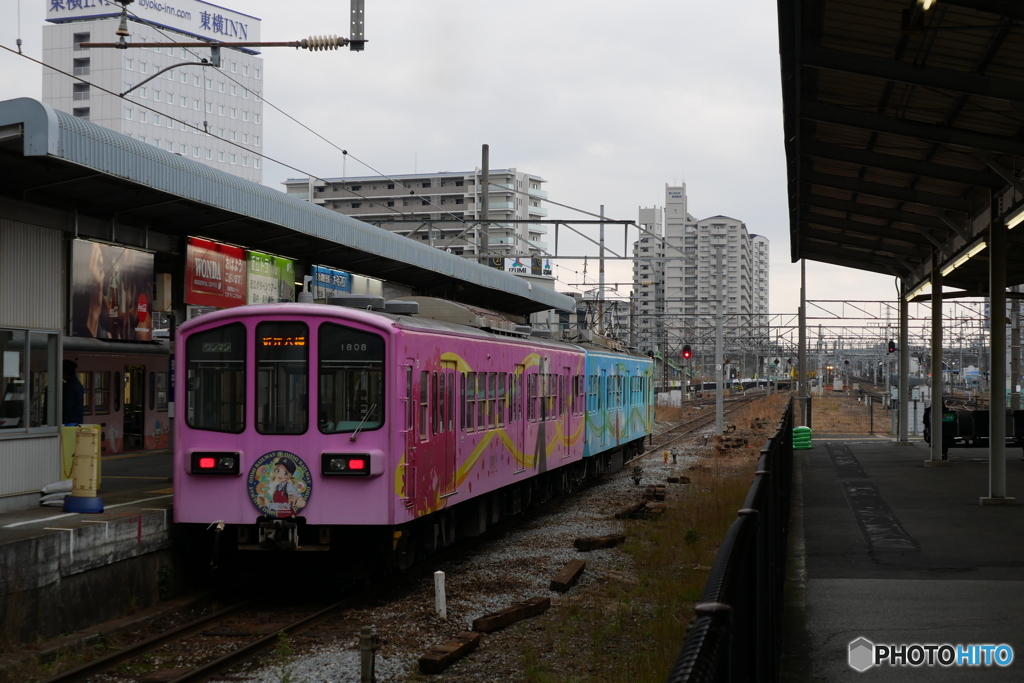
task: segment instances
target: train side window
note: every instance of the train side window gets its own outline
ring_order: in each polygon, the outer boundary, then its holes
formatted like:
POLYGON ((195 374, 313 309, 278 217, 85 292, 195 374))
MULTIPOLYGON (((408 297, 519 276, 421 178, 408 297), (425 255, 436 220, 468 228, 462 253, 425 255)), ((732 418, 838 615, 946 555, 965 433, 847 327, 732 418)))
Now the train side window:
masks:
POLYGON ((412 429, 414 417, 413 398, 413 370, 411 366, 406 366, 405 371, 406 378, 405 395, 406 408, 405 415, 405 426, 406 430, 412 429))
POLYGON ((497 427, 497 372, 488 373, 488 412, 489 426, 492 430, 497 427))
POLYGON ((474 421, 476 401, 476 372, 469 372, 467 375, 467 382, 465 395, 466 409, 466 431, 474 431, 474 421))
POLYGON ((121 374, 119 371, 114 373, 114 377, 112 387, 113 411, 118 413, 121 409, 121 395, 122 391, 121 378, 121 374))
POLYGON ((498 390, 497 426, 502 429, 505 425, 505 420, 507 400, 506 387, 507 373, 498 373, 498 390))
POLYGON ((164 412, 168 410, 168 373, 159 371, 156 375, 156 411, 164 412))
POLYGON ((108 371, 97 371, 92 373, 92 377, 93 383, 91 388, 93 396, 93 414, 99 415, 104 414, 109 414, 110 410, 110 396, 111 390, 110 381, 111 373, 108 371))
POLYGON ((435 417, 430 430, 434 435, 439 431, 444 431, 444 389, 439 383, 444 381, 444 375, 442 372, 439 382, 437 378, 437 373, 431 373, 430 395, 434 402, 434 409, 432 415, 435 417))
POLYGON ((477 426, 479 430, 487 430, 487 406, 486 393, 487 373, 477 373, 477 404, 478 408, 477 415, 477 426))
POLYGON ((451 433, 455 433, 455 426, 454 424, 456 408, 454 373, 449 373, 447 385, 447 398, 446 402, 448 421, 447 431, 451 433))
MULTIPOLYGON (((241 433, 245 428, 245 413, 246 381, 245 377, 246 349, 246 330, 242 323, 233 323, 191 334, 186 343, 185 411, 188 426, 195 429, 233 433, 241 433)), ((118 377, 118 394, 123 390, 118 377)))
POLYGON ((527 405, 527 420, 532 422, 537 420, 537 416, 538 398, 537 394, 538 374, 529 374, 527 377, 527 393, 526 397, 527 405))
POLYGON ((419 403, 420 407, 419 414, 419 432, 421 440, 426 440, 428 436, 428 411, 429 405, 428 401, 429 381, 429 372, 422 370, 420 381, 420 390, 419 403))
POLYGON ((466 430, 466 373, 464 372, 459 373, 460 379, 460 383, 459 387, 460 399, 459 403, 460 407, 460 429, 464 431, 466 430))

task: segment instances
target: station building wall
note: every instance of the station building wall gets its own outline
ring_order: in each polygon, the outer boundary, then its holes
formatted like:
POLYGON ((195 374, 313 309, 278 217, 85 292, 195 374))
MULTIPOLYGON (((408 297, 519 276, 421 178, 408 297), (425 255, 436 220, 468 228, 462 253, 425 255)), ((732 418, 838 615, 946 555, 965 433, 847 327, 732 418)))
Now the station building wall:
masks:
POLYGON ((0 217, 0 361, 3 374, 0 401, 0 511, 22 508, 35 502, 42 487, 60 479, 59 413, 61 404, 60 339, 64 306, 63 298, 65 273, 62 232, 0 217))

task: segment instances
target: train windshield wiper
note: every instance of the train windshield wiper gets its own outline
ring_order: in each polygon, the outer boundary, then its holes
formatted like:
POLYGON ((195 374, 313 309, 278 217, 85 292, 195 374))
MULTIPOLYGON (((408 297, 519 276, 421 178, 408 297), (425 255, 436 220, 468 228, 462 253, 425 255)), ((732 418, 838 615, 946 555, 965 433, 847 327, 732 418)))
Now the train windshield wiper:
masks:
POLYGON ((368 408, 362 419, 357 427, 350 437, 350 441, 355 441, 358 434, 369 417, 376 408, 378 404, 374 403, 368 408))

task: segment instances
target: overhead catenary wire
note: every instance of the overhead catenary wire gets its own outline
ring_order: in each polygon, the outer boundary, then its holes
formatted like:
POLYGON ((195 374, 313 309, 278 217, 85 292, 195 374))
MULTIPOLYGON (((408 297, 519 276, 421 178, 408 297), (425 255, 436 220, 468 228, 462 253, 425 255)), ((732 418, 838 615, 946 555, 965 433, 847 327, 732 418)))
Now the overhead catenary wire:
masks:
MULTIPOLYGON (((253 91, 253 95, 261 101, 276 111, 338 150, 345 156, 351 156, 365 166, 369 166, 326 138, 304 124, 265 98, 262 94, 253 91)), ((393 207, 390 207, 347 188, 343 188, 346 192, 373 205, 403 216, 411 216, 393 207)), ((170 42, 174 42, 171 36, 159 27, 151 23, 131 10, 126 10, 129 14, 141 23, 156 31, 170 42)), ((250 90, 248 86, 235 78, 228 71, 218 70, 222 76, 245 90, 250 90)), ((191 48, 183 47, 181 49, 186 51, 198 60, 207 61, 191 48)), ((307 177, 326 183, 330 181, 306 172, 307 177)), ((291 166, 284 164, 280 164, 287 168, 298 170, 291 166)), ((411 194, 415 194, 412 190, 403 185, 403 189, 409 189, 411 194)), ((313 204, 313 197, 309 196, 309 202, 313 204)), ((270 159, 276 163, 282 163, 274 159, 270 159)), ((212 66, 212 64, 205 64, 202 66, 212 66)), ((455 218, 460 218, 452 214, 447 212, 455 218)), ((264 158, 270 158, 263 155, 259 155, 264 158)), ((209 44, 212 48, 215 43, 209 44)))
MULTIPOLYGON (((0 49, 21 57, 46 68, 79 81, 108 94, 123 100, 132 102, 132 104, 146 110, 165 117, 172 121, 195 131, 214 138, 234 147, 275 163, 309 177, 326 182, 326 180, 293 165, 225 138, 209 133, 192 123, 168 114, 143 103, 129 100, 124 96, 81 77, 72 74, 24 54, 20 53, 6 45, 0 44, 0 49)), ((393 207, 384 207, 397 214, 409 218, 414 218, 413 214, 408 214, 393 207)))

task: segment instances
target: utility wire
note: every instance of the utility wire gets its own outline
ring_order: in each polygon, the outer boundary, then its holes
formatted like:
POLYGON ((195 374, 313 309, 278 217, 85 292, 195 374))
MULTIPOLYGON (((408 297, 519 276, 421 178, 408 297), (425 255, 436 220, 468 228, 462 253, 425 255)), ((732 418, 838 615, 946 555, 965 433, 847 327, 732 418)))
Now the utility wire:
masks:
MULTIPOLYGON (((260 152, 251 149, 234 141, 207 132, 200 127, 147 105, 140 102, 128 100, 125 96, 96 84, 88 80, 45 63, 13 49, 0 43, 0 48, 60 74, 67 76, 113 96, 131 103, 136 106, 167 118, 198 133, 210 136, 227 144, 278 164, 284 167, 320 181, 327 182, 326 180, 295 166, 260 152)), ((408 214, 393 207, 384 207, 406 218, 415 218, 413 214, 408 214)))
MULTIPOLYGON (((245 90, 252 92, 254 96, 272 108, 315 135, 340 151, 345 155, 350 155, 346 150, 342 149, 290 115, 269 101, 259 93, 252 91, 247 85, 242 83, 232 76, 226 71, 218 69, 219 73, 228 80, 234 83, 245 90)), ((342 188, 351 195, 368 202, 370 204, 403 216, 415 217, 376 201, 347 188, 342 188)), ((175 42, 171 36, 159 27, 151 23, 131 10, 126 11, 141 23, 151 28, 158 33, 166 38, 170 42, 175 42)), ((194 50, 190 48, 181 48, 202 62, 205 59, 194 50)), ((317 177, 307 172, 307 177, 328 183, 326 179, 317 177)), ((311 195, 308 202, 314 203, 311 195)), ((293 167, 285 165, 286 167, 295 170, 293 167)), ((107 0, 108 4, 114 4, 107 0)), ((204 90, 204 100, 205 98, 205 88, 204 90)), ((281 163, 273 159, 276 163, 281 163)))

